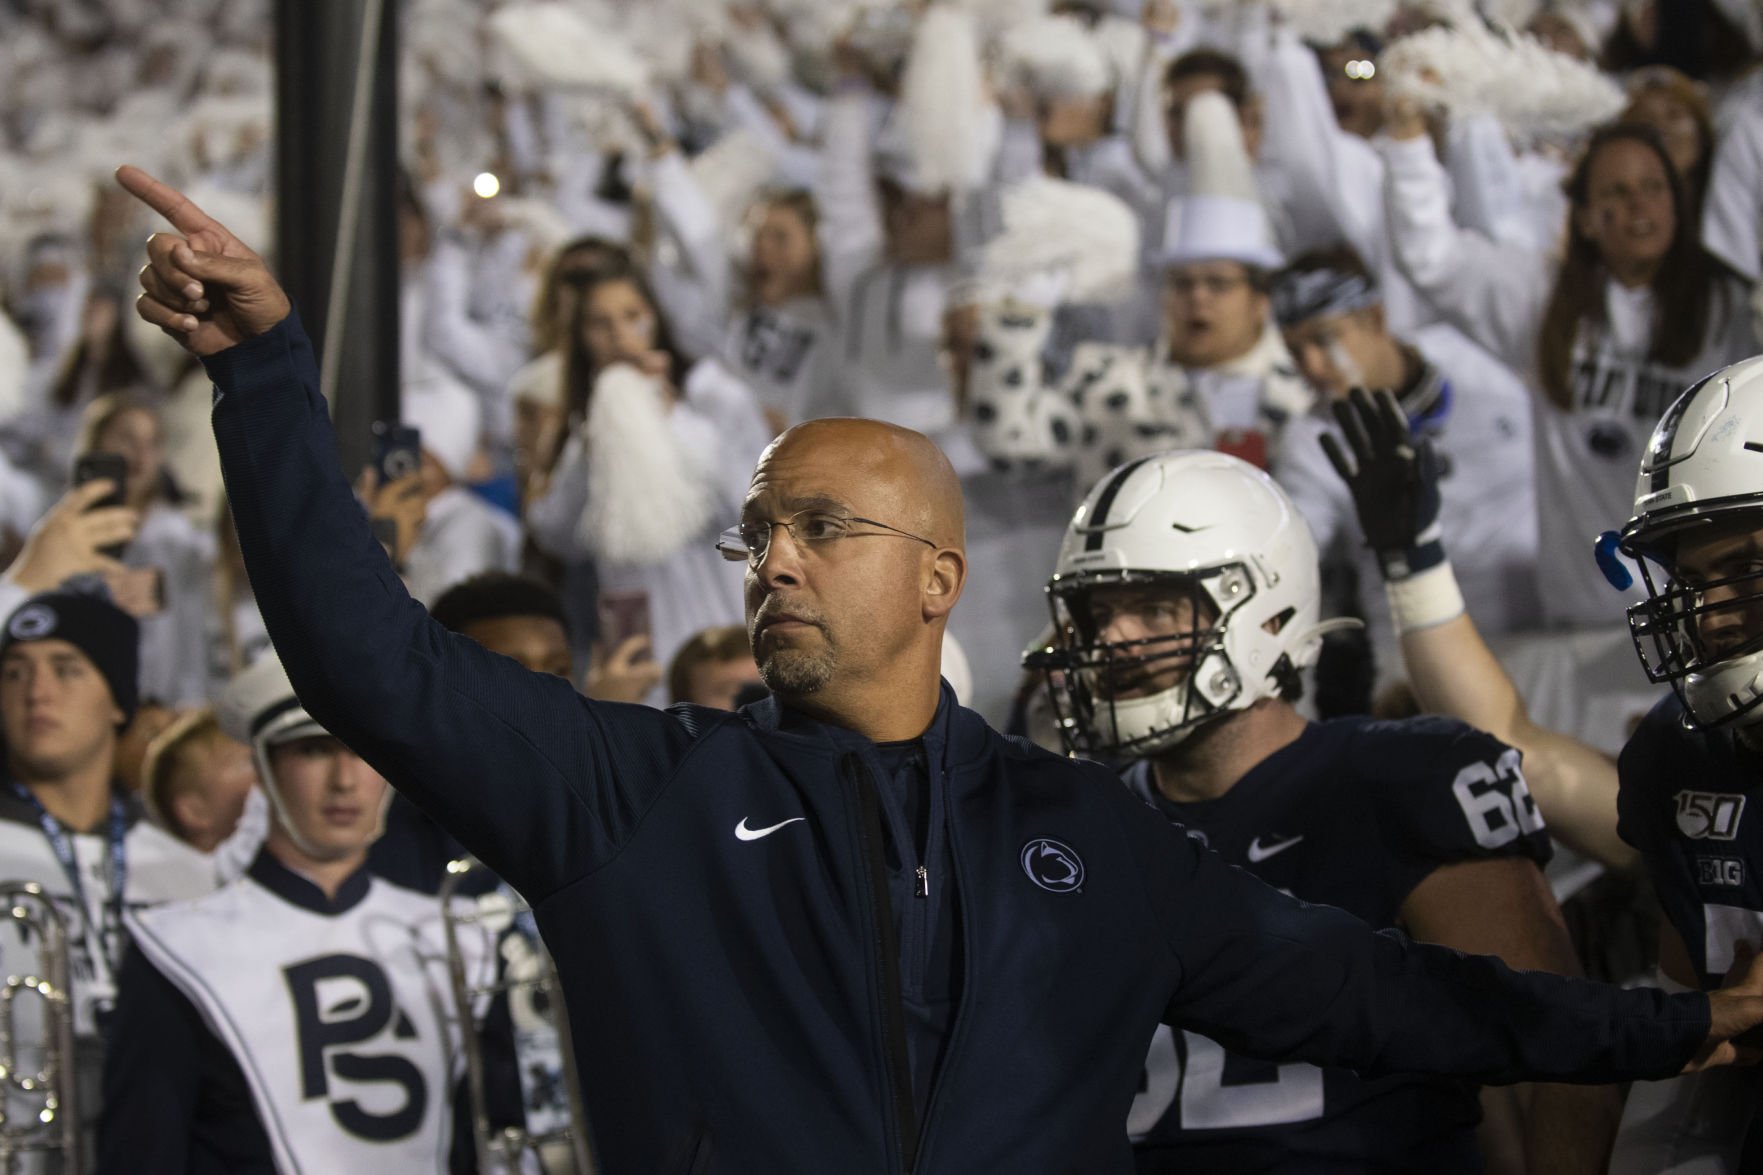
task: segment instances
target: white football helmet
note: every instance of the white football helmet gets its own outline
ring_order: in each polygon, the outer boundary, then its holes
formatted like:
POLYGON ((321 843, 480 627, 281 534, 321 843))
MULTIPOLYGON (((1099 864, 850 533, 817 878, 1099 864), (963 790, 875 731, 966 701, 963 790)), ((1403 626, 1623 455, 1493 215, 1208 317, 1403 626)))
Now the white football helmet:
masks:
POLYGON ((1314 539, 1292 501, 1268 475, 1247 462, 1215 451, 1172 451, 1136 460, 1112 471, 1092 488, 1068 526, 1048 592, 1055 627, 1052 643, 1025 653, 1024 665, 1044 670, 1065 743, 1073 753, 1099 758, 1143 757, 1170 748, 1213 720, 1296 688, 1299 671, 1315 663, 1325 633, 1360 624, 1351 618, 1319 623, 1319 561, 1314 539), (1090 616, 1087 596, 1098 588, 1143 584, 1194 593, 1195 614, 1216 617, 1173 652, 1170 636, 1104 642, 1090 616), (1156 693, 1114 700, 1106 683, 1175 656, 1188 657, 1190 668, 1180 682, 1156 693))
POLYGON ((1639 470, 1633 516, 1621 530, 1621 550, 1639 563, 1649 598, 1628 608, 1631 633, 1650 681, 1670 683, 1685 707, 1685 726, 1701 731, 1730 723, 1747 725, 1763 719, 1763 630, 1750 634, 1740 646, 1716 653, 1702 641, 1700 618, 1711 612, 1763 605, 1763 572, 1751 572, 1694 585, 1677 573, 1679 541, 1721 523, 1749 520, 1763 533, 1763 357, 1754 357, 1717 371, 1689 388, 1666 412, 1655 429, 1639 470), (1727 597, 1711 607, 1704 600, 1709 588, 1728 588, 1727 597))

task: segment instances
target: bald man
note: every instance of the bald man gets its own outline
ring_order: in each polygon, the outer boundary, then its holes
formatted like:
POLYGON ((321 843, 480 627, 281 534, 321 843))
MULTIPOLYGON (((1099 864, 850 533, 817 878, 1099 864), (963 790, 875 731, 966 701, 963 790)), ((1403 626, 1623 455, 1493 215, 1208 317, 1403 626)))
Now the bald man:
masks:
MULTIPOLYGON (((959 484, 924 437, 870 421, 817 421, 788 431, 765 452, 723 552, 743 566, 754 654, 773 697, 739 712, 598 703, 442 629, 410 598, 368 530, 340 472, 312 350, 286 296, 254 253, 173 190, 128 167, 118 177, 178 230, 151 238, 138 311, 202 358, 216 386, 214 425, 242 548, 269 631, 306 708, 531 901, 560 970, 600 1169, 610 1172, 1130 1172, 1124 1124, 1154 1025, 1161 1020, 1210 1035, 1242 1055, 1387 1071, 1416 1068, 1489 1080, 1627 1080, 1732 1059, 1730 1036, 1763 1021, 1763 966, 1743 970, 1742 987, 1712 995, 1630 992, 1531 972, 1378 933, 1339 911, 1299 904, 1220 862, 1131 795, 1102 767, 1060 759, 998 736, 939 683, 940 636, 966 578, 959 484)), ((306 1060, 342 1092, 375 1042, 353 1039, 306 1060)))

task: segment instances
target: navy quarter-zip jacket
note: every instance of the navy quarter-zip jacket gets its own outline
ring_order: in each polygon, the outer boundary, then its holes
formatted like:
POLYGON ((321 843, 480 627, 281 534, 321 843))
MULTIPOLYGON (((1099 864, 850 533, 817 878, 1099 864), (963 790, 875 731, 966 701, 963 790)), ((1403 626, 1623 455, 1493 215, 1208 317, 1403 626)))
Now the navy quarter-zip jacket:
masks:
POLYGON ((1659 1078, 1679 1070, 1709 1031, 1706 995, 1629 991, 1536 973, 1379 933, 1343 912, 1290 900, 1194 844, 1100 767, 1068 761, 999 735, 945 692, 947 844, 959 910, 959 1000, 922 1120, 914 1111, 877 781, 841 733, 763 703, 740 713, 599 703, 441 628, 408 595, 369 530, 343 476, 310 344, 293 315, 267 333, 205 360, 216 387, 214 427, 245 561, 269 632, 305 707, 530 900, 560 970, 596 1148, 605 1172, 930 1173, 1131 1171, 1124 1125, 1154 1025, 1163 1018, 1245 1054, 1382 1071, 1423 1068, 1489 1081, 1659 1078))

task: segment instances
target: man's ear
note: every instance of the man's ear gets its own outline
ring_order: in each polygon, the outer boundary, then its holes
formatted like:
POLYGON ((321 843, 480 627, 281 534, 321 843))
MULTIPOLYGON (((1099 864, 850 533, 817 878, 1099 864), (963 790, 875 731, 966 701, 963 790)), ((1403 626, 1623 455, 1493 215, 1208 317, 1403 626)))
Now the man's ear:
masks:
POLYGON ((963 589, 967 568, 964 552, 953 548, 944 548, 936 551, 929 562, 922 595, 923 613, 926 619, 946 617, 955 605, 963 589))

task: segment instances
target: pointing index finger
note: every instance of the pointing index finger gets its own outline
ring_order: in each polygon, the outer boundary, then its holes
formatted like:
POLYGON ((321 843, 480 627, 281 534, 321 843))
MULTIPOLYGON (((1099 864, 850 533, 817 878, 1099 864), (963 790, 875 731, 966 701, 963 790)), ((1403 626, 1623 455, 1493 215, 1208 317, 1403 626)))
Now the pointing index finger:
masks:
POLYGON ((206 231, 216 232, 229 236, 221 225, 180 192, 133 165, 123 165, 116 170, 115 177, 122 187, 162 216, 179 232, 185 235, 206 231))

